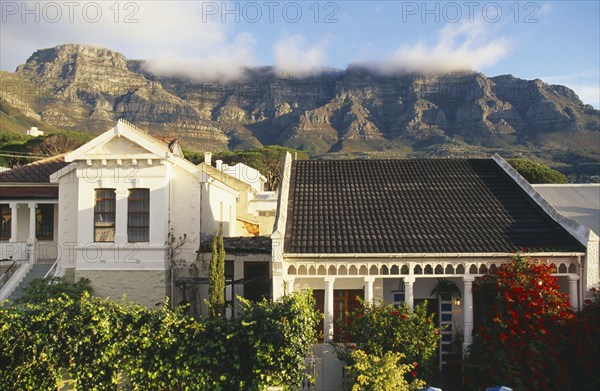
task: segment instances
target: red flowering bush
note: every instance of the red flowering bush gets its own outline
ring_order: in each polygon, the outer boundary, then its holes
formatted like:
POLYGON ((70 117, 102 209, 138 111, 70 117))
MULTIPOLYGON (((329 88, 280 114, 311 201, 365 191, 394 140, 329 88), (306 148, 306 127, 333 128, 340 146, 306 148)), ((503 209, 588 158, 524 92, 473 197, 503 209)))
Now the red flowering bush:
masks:
POLYGON ((426 304, 416 307, 412 312, 407 305, 396 307, 381 302, 373 304, 363 302, 360 307, 348 315, 348 321, 344 323, 339 321, 336 325, 342 343, 333 345, 338 357, 351 367, 354 363, 352 353, 356 350, 364 351, 367 356, 383 358, 389 352, 402 354, 399 363, 410 365, 413 369, 406 377, 412 381, 423 378, 435 357, 439 335, 441 329, 435 326, 432 315, 427 315, 426 304))
POLYGON ((565 363, 564 351, 569 347, 569 340, 564 330, 576 316, 569 305, 567 295, 560 293, 556 278, 551 275, 552 267, 544 262, 534 261, 519 252, 511 261, 477 280, 473 287, 474 293, 497 298, 490 308, 490 316, 483 320, 483 325, 474 330, 474 341, 467 356, 464 384, 473 389, 480 389, 494 385, 503 385, 520 390, 560 390, 569 389, 569 371, 565 363))

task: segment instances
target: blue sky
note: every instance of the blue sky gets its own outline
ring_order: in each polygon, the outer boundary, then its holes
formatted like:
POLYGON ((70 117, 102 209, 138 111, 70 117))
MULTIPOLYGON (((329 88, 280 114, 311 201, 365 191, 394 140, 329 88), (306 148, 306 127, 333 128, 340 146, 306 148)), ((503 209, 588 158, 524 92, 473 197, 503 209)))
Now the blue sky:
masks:
POLYGON ((279 71, 301 76, 318 72, 325 67, 345 68, 351 64, 363 64, 384 73, 394 73, 416 70, 433 72, 472 69, 490 76, 509 73, 525 79, 539 78, 553 84, 564 84, 574 89, 584 102, 600 108, 600 1, 467 1, 441 2, 405 1, 121 1, 34 1, 26 2, 1 0, 0 68, 11 72, 36 49, 66 43, 87 43, 103 46, 123 53, 127 58, 149 58, 148 69, 160 74, 182 74, 202 80, 236 79, 244 66, 275 65, 279 71))

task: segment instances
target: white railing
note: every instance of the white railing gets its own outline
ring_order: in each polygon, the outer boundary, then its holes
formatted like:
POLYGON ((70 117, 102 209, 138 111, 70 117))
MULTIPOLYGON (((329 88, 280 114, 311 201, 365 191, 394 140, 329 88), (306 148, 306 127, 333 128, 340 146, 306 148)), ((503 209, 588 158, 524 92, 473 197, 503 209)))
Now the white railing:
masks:
POLYGON ((52 277, 55 277, 58 273, 58 260, 56 260, 46 274, 45 273, 44 279, 52 277))

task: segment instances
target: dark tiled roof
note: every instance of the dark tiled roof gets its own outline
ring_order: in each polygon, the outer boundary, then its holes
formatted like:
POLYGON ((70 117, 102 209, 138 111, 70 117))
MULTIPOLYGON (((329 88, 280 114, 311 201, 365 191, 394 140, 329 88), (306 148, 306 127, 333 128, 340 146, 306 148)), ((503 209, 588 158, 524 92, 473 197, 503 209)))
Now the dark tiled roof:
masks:
POLYGON ((0 185, 0 200, 15 199, 58 199, 58 186, 4 186, 0 185))
POLYGON ((284 251, 288 253, 486 253, 519 251, 523 247, 536 252, 556 252, 585 251, 584 247, 540 209, 518 185, 492 160, 425 159, 421 160, 327 160, 295 161, 292 166, 284 251))
POLYGON ((0 173, 0 182, 26 182, 49 183, 49 177, 53 174, 69 164, 64 161, 64 155, 58 155, 56 156, 41 160, 0 173))

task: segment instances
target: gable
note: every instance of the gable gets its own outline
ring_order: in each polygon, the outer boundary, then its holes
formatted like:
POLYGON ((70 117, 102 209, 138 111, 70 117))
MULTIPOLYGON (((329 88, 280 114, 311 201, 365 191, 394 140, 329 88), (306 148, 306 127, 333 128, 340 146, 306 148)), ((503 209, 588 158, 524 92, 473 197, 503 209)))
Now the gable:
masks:
POLYGON ((107 142, 92 149, 84 154, 89 158, 111 156, 117 156, 128 157, 134 155, 138 156, 151 153, 150 151, 142 147, 138 144, 124 137, 120 137, 111 139, 107 142))

